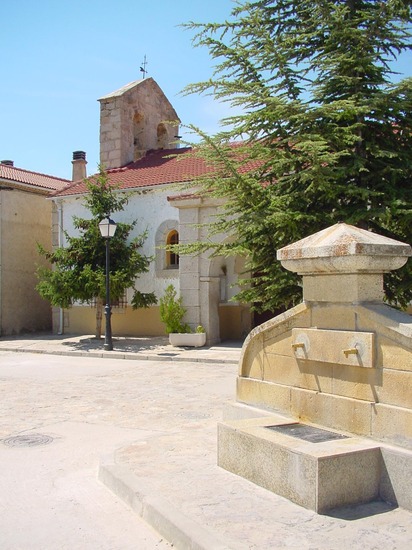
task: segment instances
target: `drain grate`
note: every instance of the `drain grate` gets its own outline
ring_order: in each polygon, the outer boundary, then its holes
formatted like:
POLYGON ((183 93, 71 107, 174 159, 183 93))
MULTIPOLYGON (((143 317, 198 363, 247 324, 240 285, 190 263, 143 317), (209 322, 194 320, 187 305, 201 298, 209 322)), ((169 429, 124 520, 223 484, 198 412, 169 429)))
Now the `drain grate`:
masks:
POLYGON ((298 423, 291 423, 291 424, 268 426, 266 428, 300 439, 310 442, 315 443, 323 442, 347 438, 347 436, 334 432, 298 423))
POLYGON ((23 435, 13 436, 3 440, 3 442, 6 446, 13 447, 31 447, 45 445, 49 444, 53 441, 53 437, 43 434, 27 434, 23 435))

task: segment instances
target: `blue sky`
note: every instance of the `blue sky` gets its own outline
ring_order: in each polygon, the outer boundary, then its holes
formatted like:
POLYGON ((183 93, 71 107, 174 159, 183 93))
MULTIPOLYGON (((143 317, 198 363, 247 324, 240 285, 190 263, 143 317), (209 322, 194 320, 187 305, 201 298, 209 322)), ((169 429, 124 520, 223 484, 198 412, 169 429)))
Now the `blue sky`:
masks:
POLYGON ((191 20, 200 22, 221 21, 229 15, 234 5, 232 0, 119 0, 115 2, 106 0, 2 0, 1 5, 0 58, 1 83, 0 88, 0 159, 11 159, 17 167, 71 179, 72 151, 86 150, 89 174, 96 172, 99 159, 99 104, 97 99, 141 77, 140 66, 146 54, 148 75, 155 79, 175 108, 183 123, 193 123, 208 131, 213 131, 222 116, 222 107, 209 98, 179 96, 185 85, 208 78, 213 70, 207 50, 191 46, 192 33, 177 26, 191 20))
MULTIPOLYGON (((115 2, 106 0, 3 0, 1 8, 0 63, 1 82, 0 89, 0 159, 12 159, 17 167, 71 179, 72 151, 86 150, 89 174, 96 172, 99 159, 99 104, 97 99, 141 77, 140 67, 146 54, 148 75, 155 79, 173 105, 184 124, 192 123, 212 134, 218 127, 218 122, 224 115, 223 107, 209 97, 181 97, 180 92, 188 84, 206 79, 211 76, 213 64, 206 49, 191 47, 192 33, 177 26, 191 20, 202 22, 222 21, 229 16, 234 4, 231 0, 119 0, 115 2)), ((412 76, 412 54, 402 56, 398 69, 407 76, 412 76)))

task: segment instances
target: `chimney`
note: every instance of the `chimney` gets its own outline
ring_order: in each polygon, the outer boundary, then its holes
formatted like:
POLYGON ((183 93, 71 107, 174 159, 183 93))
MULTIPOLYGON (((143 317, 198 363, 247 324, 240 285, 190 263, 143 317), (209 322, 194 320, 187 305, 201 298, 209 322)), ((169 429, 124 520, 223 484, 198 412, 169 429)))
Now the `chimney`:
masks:
POLYGON ((3 165, 9 166, 13 167, 14 165, 14 161, 10 160, 1 160, 0 163, 3 165))
POLYGON ((87 163, 86 158, 86 153, 83 151, 74 151, 73 154, 73 158, 72 162, 73 166, 72 175, 72 181, 77 181, 85 179, 87 177, 86 168, 87 163))

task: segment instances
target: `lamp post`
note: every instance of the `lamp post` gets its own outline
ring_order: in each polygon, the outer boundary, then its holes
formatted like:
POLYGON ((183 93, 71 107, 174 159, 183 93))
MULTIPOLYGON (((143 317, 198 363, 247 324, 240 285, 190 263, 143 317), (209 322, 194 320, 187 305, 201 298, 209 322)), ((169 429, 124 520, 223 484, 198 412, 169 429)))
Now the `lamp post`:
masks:
POLYGON ((106 268, 105 272, 106 282, 106 294, 105 317, 106 318, 105 325, 105 338, 104 349, 111 352, 113 349, 111 325, 111 315, 110 292, 110 239, 114 236, 116 229, 116 223, 107 216, 99 223, 99 227, 102 237, 106 239, 106 268))

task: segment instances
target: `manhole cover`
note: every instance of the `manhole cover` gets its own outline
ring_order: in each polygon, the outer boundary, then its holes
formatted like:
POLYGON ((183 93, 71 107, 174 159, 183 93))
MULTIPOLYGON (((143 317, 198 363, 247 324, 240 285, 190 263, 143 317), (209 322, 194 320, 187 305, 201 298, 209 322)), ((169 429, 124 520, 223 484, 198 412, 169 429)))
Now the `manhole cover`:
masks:
POLYGON ((290 436, 310 442, 315 443, 323 442, 347 438, 347 436, 341 434, 318 428, 298 423, 291 423, 291 424, 267 426, 267 428, 290 436))
POLYGON ((41 434, 26 434, 22 435, 10 437, 2 441, 4 444, 11 447, 31 447, 35 446, 46 445, 52 442, 53 438, 47 435, 41 434))

